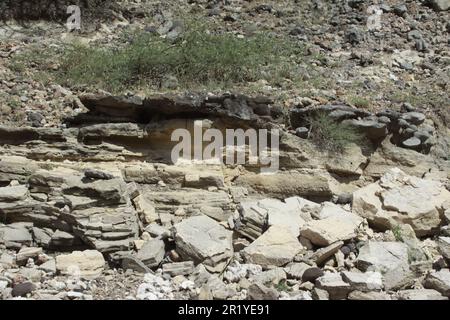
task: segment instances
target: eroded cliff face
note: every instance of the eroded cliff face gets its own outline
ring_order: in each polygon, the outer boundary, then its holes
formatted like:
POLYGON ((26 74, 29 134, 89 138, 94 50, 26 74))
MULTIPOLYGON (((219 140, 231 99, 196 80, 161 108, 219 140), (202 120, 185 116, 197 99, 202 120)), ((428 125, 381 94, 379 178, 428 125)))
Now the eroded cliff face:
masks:
MULTIPOLYGON (((328 110, 331 116, 343 113, 368 137, 364 145, 351 144, 341 153, 332 155, 319 150, 307 139, 299 137, 289 126, 303 110, 288 118, 277 112, 270 99, 231 95, 178 97, 162 96, 146 98, 89 95, 80 97, 87 111, 68 118, 60 128, 1 127, 0 196, 0 239, 5 250, 2 260, 9 258, 11 250, 19 251, 11 263, 37 265, 36 272, 70 277, 70 266, 78 268, 85 279, 100 279, 108 265, 145 273, 158 269, 170 275, 196 279, 199 272, 211 277, 205 285, 215 298, 245 297, 233 283, 237 274, 252 266, 251 278, 268 280, 301 279, 308 269, 336 263, 337 270, 353 265, 366 269, 374 254, 383 254, 382 250, 415 252, 418 263, 432 262, 435 254, 427 251, 415 237, 440 235, 448 218, 450 193, 445 186, 449 172, 444 161, 440 163, 431 156, 395 144, 398 127, 381 126, 377 116, 340 106, 316 107, 316 112, 328 110), (193 136, 196 121, 205 125, 204 129, 280 129, 279 171, 262 175, 259 163, 236 165, 216 162, 181 159, 176 163, 172 163, 171 152, 177 141, 171 141, 172 131, 186 128, 193 136), (368 241, 367 258, 358 257, 354 243, 383 237, 382 231, 391 230, 396 234, 400 224, 412 241, 398 242, 398 248, 375 248, 368 241), (41 253, 58 252, 56 259, 41 253), (216 274, 224 271, 225 278, 220 281, 216 274), (380 135, 372 136, 375 126, 380 135), (371 121, 369 125, 360 125, 365 121, 371 121), (262 271, 274 265, 274 270, 262 271), (74 250, 83 251, 66 255, 74 250)), ((328 279, 331 275, 317 275, 316 291, 324 290, 332 298, 343 297, 365 285, 392 290, 407 288, 414 279, 414 261, 395 254, 397 262, 389 260, 377 269, 395 273, 394 279, 377 273, 365 280, 351 280, 358 275, 351 272, 328 279)), ((195 292, 175 289, 171 279, 165 297, 187 297, 195 292)), ((149 288, 156 284, 153 278, 141 285, 141 297, 155 294, 149 288)), ((426 122, 421 116, 409 112, 394 117, 414 121, 426 122)), ((264 291, 267 296, 278 295, 269 288, 250 288, 248 293, 264 291)), ((445 251, 446 237, 441 240, 445 251)), ((382 246, 390 242, 375 242, 382 246)))
MULTIPOLYGON (((65 26, 46 22, 21 26, 10 21, 0 25, 0 299, 295 299, 304 300, 449 299, 450 281, 450 159, 448 45, 448 1, 348 1, 202 1, 123 1, 100 22, 84 14, 82 32, 68 32, 65 26), (178 53, 197 52, 193 46, 182 46, 194 34, 183 18, 205 21, 205 34, 213 36, 199 50, 215 49, 215 40, 254 56, 238 42, 256 43, 255 50, 272 42, 279 60, 231 67, 237 83, 226 83, 220 68, 197 59, 195 68, 166 59, 154 75, 136 71, 125 47, 135 48, 134 34, 152 37, 169 47, 180 45, 178 53), (112 59, 125 58, 125 69, 115 69, 114 61, 96 61, 86 69, 64 66, 66 51, 77 41, 86 45, 86 59, 104 49, 112 59), (252 133, 263 136, 267 132, 279 132, 279 145, 267 139, 269 162, 252 150, 252 133), (221 136, 216 159, 195 159, 195 154, 203 155, 212 139, 206 132, 221 136), (377 4, 382 26, 368 30, 369 6, 377 4), (327 151, 331 141, 317 141, 316 135, 331 129, 333 138, 348 141, 327 151), (227 141, 227 129, 247 134, 244 145, 227 141), (172 157, 183 136, 187 138, 185 159, 172 157), (244 150, 244 163, 227 162, 227 155, 244 150), (260 42, 254 37, 258 30, 275 35, 260 42), (208 72, 222 79, 211 79, 208 72), (102 90, 124 93, 114 95, 102 90), (355 136, 350 140, 342 132, 355 136)), ((67 1, 34 0, 35 10, 26 16, 67 13, 45 5, 67 1)), ((234 58, 242 56, 227 52, 223 59, 234 58)), ((157 55, 151 57, 141 60, 151 64, 157 55)))

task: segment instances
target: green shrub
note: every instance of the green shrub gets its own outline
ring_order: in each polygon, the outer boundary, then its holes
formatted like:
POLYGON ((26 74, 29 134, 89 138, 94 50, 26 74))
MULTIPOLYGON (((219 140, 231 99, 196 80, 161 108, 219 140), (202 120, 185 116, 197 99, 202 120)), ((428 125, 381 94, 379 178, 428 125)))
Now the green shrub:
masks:
POLYGON ((331 152, 342 153, 345 149, 345 147, 352 143, 361 143, 363 139, 363 135, 355 128, 347 124, 337 122, 324 113, 320 113, 316 115, 309 117, 308 121, 310 128, 310 138, 320 149, 331 152))
POLYGON ((116 92, 138 85, 144 85, 158 86, 164 77, 169 75, 177 77, 181 85, 186 88, 193 86, 214 84, 225 85, 254 81, 265 78, 269 80, 281 75, 286 76, 286 69, 281 67, 298 48, 286 41, 262 34, 242 39, 230 34, 209 34, 202 30, 196 30, 185 33, 182 38, 175 42, 147 34, 135 35, 131 43, 119 48, 111 48, 107 47, 99 48, 75 45, 68 49, 62 60, 60 77, 70 84, 85 84, 116 92))

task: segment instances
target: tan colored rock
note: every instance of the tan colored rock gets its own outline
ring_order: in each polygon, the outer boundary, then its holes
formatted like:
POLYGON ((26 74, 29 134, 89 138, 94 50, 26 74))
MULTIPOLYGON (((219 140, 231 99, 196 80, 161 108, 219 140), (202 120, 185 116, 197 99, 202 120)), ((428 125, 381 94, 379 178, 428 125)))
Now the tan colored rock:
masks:
POLYGON ((353 194, 353 205, 352 209, 354 213, 366 218, 373 227, 383 230, 389 229, 399 223, 408 224, 412 226, 417 236, 433 235, 438 229, 441 223, 441 217, 446 209, 447 201, 450 197, 450 192, 438 181, 427 180, 408 175, 396 168, 390 170, 377 182, 361 189, 357 191, 353 194))
POLYGON ((145 224, 150 224, 158 220, 158 215, 156 212, 155 208, 151 202, 146 199, 143 195, 140 195, 133 199, 133 200, 136 210, 145 224))
POLYGON ((279 173, 275 175, 249 174, 240 176, 235 182, 237 184, 254 190, 258 192, 267 194, 271 196, 280 197, 286 197, 297 196, 320 199, 329 199, 332 195, 328 180, 325 174, 318 171, 313 171, 309 173, 287 172, 279 173))
POLYGON ((224 268, 233 254, 232 237, 232 232, 227 230, 216 221, 204 215, 188 218, 175 226, 175 240, 177 251, 186 260, 194 261, 195 264, 203 263, 208 270, 214 272, 221 272, 224 268))
POLYGON ((289 230, 284 227, 276 226, 272 226, 262 235, 242 251, 245 260, 249 263, 258 264, 264 266, 283 266, 292 261, 297 253, 298 253, 302 250, 302 246, 297 239, 289 230))
POLYGON ((56 266, 57 270, 62 274, 66 275, 79 276, 83 278, 90 279, 94 279, 100 276, 104 270, 105 264, 105 260, 103 256, 99 251, 93 250, 86 250, 84 251, 75 251, 70 254, 64 255, 60 255, 56 257, 56 266))
POLYGON ((355 144, 351 144, 344 150, 343 154, 340 154, 339 157, 329 159, 326 164, 326 167, 328 171, 342 175, 361 175, 363 172, 362 166, 367 162, 367 157, 362 154, 361 147, 355 144))
POLYGON ((358 225, 357 225, 351 221, 346 220, 335 217, 331 217, 321 220, 316 220, 308 222, 301 230, 301 236, 309 240, 314 244, 320 246, 327 246, 336 242, 348 240, 356 237, 358 225))
POLYGON ((0 202, 9 202, 25 200, 27 198, 28 194, 28 188, 24 185, 20 185, 16 186, 0 187, 0 202))

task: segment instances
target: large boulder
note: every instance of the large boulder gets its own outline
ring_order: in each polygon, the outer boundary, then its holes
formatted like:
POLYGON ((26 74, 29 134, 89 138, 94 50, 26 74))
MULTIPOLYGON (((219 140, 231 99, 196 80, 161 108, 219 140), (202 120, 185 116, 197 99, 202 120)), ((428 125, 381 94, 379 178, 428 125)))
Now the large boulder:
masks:
POLYGON ((384 283, 386 290, 392 290, 404 288, 409 285, 414 281, 409 265, 408 245, 398 242, 380 242, 370 241, 360 248, 356 263, 358 268, 364 272, 369 271, 380 272, 384 278, 384 283))
POLYGON ((271 266, 283 266, 290 262, 292 262, 296 254, 302 250, 302 246, 294 235, 287 228, 278 226, 272 226, 262 235, 243 250, 243 256, 247 263, 259 264, 264 267, 271 266))
POLYGON ((201 215, 189 218, 175 225, 175 241, 177 250, 185 260, 192 260, 196 264, 203 263, 208 270, 215 272, 221 272, 224 268, 233 254, 232 237, 232 232, 227 230, 217 222, 209 217, 201 215))
POLYGON ((441 218, 448 205, 448 199, 450 199, 450 193, 440 182, 422 179, 408 175, 396 168, 388 171, 379 181, 358 190, 353 195, 353 212, 367 219, 372 226, 378 229, 384 230, 392 228, 399 223, 410 224, 414 230, 417 236, 423 236, 435 234, 441 224, 441 218))

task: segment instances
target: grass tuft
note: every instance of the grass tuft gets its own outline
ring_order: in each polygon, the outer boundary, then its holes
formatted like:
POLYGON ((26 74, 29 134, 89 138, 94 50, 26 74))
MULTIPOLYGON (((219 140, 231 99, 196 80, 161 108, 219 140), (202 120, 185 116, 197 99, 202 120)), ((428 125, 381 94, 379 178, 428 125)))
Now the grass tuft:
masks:
POLYGON ((347 124, 337 122, 324 113, 320 113, 314 116, 311 116, 308 120, 310 127, 310 138, 316 146, 323 150, 334 153, 342 153, 348 145, 353 143, 360 144, 363 140, 363 135, 355 128, 347 124))

